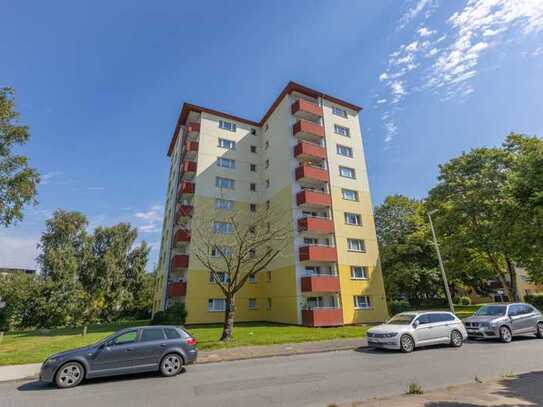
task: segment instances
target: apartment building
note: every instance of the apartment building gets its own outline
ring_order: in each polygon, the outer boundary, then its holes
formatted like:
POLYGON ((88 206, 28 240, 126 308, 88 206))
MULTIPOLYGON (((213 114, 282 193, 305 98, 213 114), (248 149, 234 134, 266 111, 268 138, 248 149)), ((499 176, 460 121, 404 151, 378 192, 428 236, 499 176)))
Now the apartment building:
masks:
POLYGON ((200 243, 191 235, 190 222, 195 213, 213 208, 227 211, 233 208, 246 211, 248 217, 260 205, 284 208, 296 230, 278 262, 246 283, 236 297, 236 321, 267 321, 315 326, 335 326, 358 323, 383 321, 387 316, 383 280, 379 265, 379 256, 359 120, 360 107, 290 81, 259 122, 198 106, 184 103, 168 151, 171 162, 160 252, 154 311, 162 310, 179 301, 185 302, 188 313, 187 323, 210 323, 224 321, 224 298, 208 272, 191 254, 191 248, 200 243))

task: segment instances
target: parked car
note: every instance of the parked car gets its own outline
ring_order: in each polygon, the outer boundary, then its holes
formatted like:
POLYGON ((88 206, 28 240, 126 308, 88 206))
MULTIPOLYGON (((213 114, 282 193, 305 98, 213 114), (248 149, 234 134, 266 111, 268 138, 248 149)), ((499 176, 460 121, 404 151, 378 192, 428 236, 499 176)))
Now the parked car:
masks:
POLYGON ((41 365, 40 380, 46 382, 54 383, 60 388, 68 388, 77 386, 84 379, 152 371, 159 371, 164 376, 175 376, 181 372, 184 365, 194 363, 197 357, 196 341, 188 332, 181 328, 172 326, 150 326, 146 327, 136 327, 123 329, 91 346, 70 350, 52 355, 41 365))
POLYGON ((465 328, 461 321, 453 314, 449 312, 438 312, 416 311, 414 312, 405 312, 396 315, 384 324, 369 329, 367 333, 368 341, 369 346, 377 348, 396 349, 406 353, 411 352, 418 347, 439 344, 449 344, 455 347, 461 347, 465 339, 467 339, 467 333, 465 328))
POLYGON ((530 334, 534 334, 539 338, 543 338, 543 317, 541 313, 530 304, 520 303, 513 303, 509 304, 490 304, 482 306, 472 317, 463 320, 470 338, 499 338, 502 342, 507 343, 511 342, 512 338, 517 335, 530 334))

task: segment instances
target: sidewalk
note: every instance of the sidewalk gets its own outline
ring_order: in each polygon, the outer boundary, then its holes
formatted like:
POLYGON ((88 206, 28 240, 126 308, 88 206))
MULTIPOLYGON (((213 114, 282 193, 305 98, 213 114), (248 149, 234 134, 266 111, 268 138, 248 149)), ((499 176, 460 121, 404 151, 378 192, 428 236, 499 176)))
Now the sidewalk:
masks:
MULTIPOLYGON (((200 351, 196 362, 200 364, 250 359, 316 353, 346 350, 368 345, 366 339, 359 339, 343 339, 323 341, 297 343, 293 344, 283 344, 263 346, 251 346, 221 349, 209 351, 200 351)), ((41 363, 35 364, 0 366, 0 382, 18 380, 38 377, 41 363)))

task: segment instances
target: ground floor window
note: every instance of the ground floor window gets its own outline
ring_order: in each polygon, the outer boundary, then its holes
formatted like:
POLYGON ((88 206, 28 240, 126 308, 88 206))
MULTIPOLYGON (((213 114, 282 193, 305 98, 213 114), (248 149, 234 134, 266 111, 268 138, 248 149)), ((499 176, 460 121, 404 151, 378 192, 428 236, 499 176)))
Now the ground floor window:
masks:
POLYGON ((248 309, 251 310, 256 310, 256 299, 254 298, 249 298, 248 303, 248 309))
POLYGON ((268 311, 272 309, 272 298, 267 298, 267 309, 268 311))
POLYGON ((225 311, 225 299, 209 299, 208 302, 208 311, 211 312, 218 312, 225 311))
POLYGON ((354 305, 355 309, 370 309, 371 307, 371 301, 369 296, 354 296, 354 305))

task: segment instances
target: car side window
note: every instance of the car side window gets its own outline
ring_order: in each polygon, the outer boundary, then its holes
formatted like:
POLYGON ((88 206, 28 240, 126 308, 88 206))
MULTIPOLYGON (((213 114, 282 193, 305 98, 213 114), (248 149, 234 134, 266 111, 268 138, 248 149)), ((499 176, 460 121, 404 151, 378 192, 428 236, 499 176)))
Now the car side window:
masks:
POLYGON ((521 310, 519 305, 512 305, 509 307, 508 314, 510 316, 516 316, 521 314, 521 310))
POLYGON ((139 341, 144 342, 155 341, 164 340, 164 332, 162 328, 145 328, 142 333, 141 340, 139 341))
POLYGON ((525 315, 532 313, 533 311, 532 307, 529 305, 525 305, 527 304, 523 305, 522 306, 522 314, 525 315))
POLYGON ((454 317, 450 314, 446 313, 439 313, 437 314, 431 314, 431 321, 434 322, 447 322, 454 321, 454 317))
POLYGON ((167 339, 180 339, 181 337, 181 335, 176 329, 172 328, 164 328, 164 329, 167 339))
POLYGON ((120 345, 128 344, 131 343, 136 342, 137 338, 138 331, 137 330, 133 330, 124 333, 114 338, 111 342, 111 344, 115 346, 120 345))
POLYGON ((420 316, 419 317, 417 320, 419 323, 419 325, 423 325, 428 324, 432 322, 430 316, 430 314, 424 314, 420 316))

